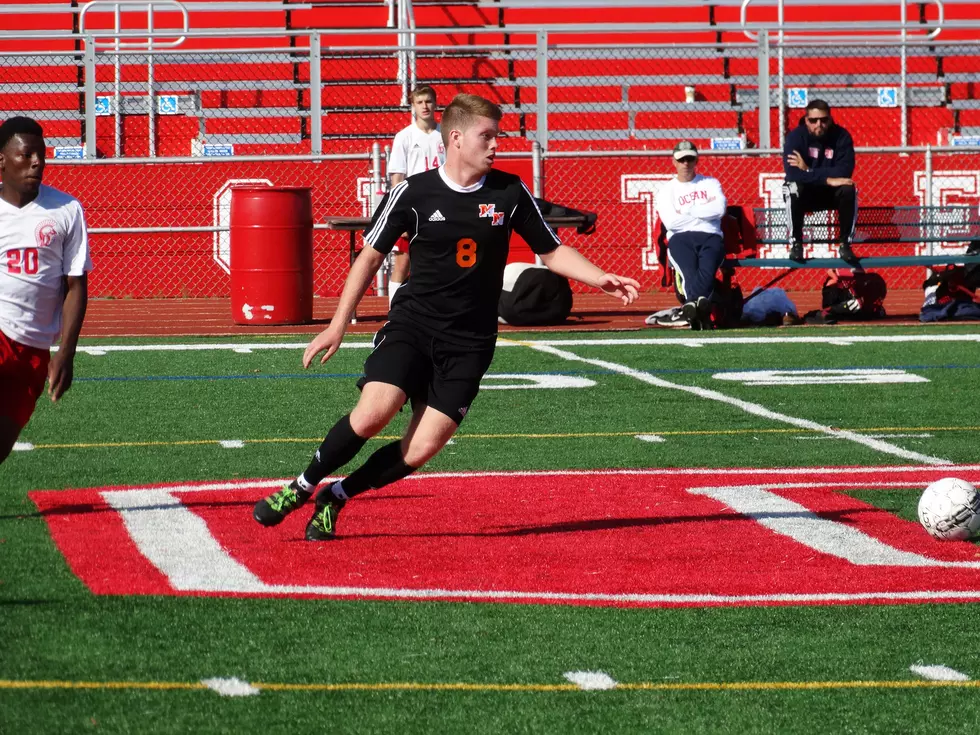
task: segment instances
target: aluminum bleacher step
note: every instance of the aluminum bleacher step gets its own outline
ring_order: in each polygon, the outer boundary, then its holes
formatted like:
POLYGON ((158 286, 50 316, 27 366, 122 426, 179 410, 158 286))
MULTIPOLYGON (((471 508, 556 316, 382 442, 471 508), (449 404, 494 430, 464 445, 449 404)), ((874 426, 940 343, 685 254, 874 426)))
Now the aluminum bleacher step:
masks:
MULTIPOLYGON (((808 88, 812 96, 825 100, 833 108, 860 107, 879 107, 877 87, 829 87, 819 88, 813 81, 800 85, 808 88)), ((917 107, 940 107, 945 105, 945 88, 941 85, 930 87, 908 87, 907 105, 917 107)), ((736 100, 741 105, 757 106, 759 94, 757 89, 736 89, 736 100)), ((770 95, 770 106, 774 108, 779 106, 778 95, 770 95)), ((841 78, 837 76, 837 84, 841 83, 841 78)))
POLYGON ((948 256, 876 256, 861 258, 851 262, 840 258, 813 258, 801 262, 784 258, 727 258, 722 266, 742 267, 805 269, 851 269, 918 266, 980 264, 980 256, 952 255, 948 256))

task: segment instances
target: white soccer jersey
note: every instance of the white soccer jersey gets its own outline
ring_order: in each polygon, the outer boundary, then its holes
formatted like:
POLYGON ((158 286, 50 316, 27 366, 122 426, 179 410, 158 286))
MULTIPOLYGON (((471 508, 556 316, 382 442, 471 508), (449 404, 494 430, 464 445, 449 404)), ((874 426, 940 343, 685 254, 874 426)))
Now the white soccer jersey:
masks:
POLYGON ((409 176, 436 168, 445 163, 445 148, 439 127, 427 133, 413 123, 397 133, 394 139, 388 165, 388 174, 400 173, 409 176))
POLYGON ((81 204, 71 196, 51 187, 41 185, 37 198, 20 209, 0 198, 0 329, 10 338, 25 345, 43 349, 49 349, 59 336, 64 298, 63 276, 81 276, 92 269, 88 246, 87 231, 81 204))
POLYGON ((681 182, 675 177, 661 187, 656 196, 656 208, 658 215, 668 230, 668 241, 675 232, 692 231, 711 233, 722 235, 720 221, 726 210, 726 199, 718 180, 698 174, 689 182, 681 182))

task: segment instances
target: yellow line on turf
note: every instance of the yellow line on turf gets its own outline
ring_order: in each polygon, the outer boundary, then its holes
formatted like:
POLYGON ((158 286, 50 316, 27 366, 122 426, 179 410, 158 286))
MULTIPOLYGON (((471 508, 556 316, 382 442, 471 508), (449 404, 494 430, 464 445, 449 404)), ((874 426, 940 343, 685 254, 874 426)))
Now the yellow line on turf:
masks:
MULTIPOLYGON (((767 434, 811 434, 820 432, 796 428, 773 428, 769 429, 700 430, 675 431, 643 430, 612 432, 525 433, 473 434, 459 433, 454 436, 455 440, 478 439, 558 439, 581 438, 609 438, 653 434, 664 436, 725 436, 767 434)), ((71 449, 126 448, 163 446, 203 446, 220 444, 220 440, 181 440, 170 441, 34 444, 32 449, 71 449)), ((880 432, 939 431, 950 432, 980 432, 980 426, 968 426, 960 427, 940 426, 936 427, 886 427, 849 429, 857 433, 880 432)), ((322 442, 322 438, 272 438, 240 439, 247 444, 302 443, 306 444, 322 442)), ((388 441, 400 438, 400 435, 377 435, 372 439, 388 441)))
POLYGON ((0 689, 91 689, 95 690, 118 689, 173 690, 201 690, 208 688, 200 682, 97 682, 75 681, 22 681, 0 680, 0 689))
MULTIPOLYGON (((917 689, 940 688, 980 688, 980 681, 894 680, 858 680, 854 681, 794 681, 700 682, 651 682, 617 683, 615 689, 631 691, 661 691, 676 692, 699 691, 783 691, 853 689, 917 689)), ((251 685, 261 690, 286 692, 297 691, 412 691, 427 692, 450 691, 494 692, 565 692, 584 691, 576 684, 433 682, 396 682, 278 683, 251 682, 251 685)), ((141 682, 33 681, 0 680, 0 689, 77 689, 100 690, 204 690, 209 688, 201 682, 141 682)))

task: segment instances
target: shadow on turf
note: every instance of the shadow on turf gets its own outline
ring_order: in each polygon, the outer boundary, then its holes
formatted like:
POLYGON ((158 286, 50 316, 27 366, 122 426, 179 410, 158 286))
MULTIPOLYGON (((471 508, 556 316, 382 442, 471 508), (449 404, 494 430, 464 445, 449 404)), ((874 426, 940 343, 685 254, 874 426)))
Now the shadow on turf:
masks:
MULTIPOLYGON (((25 513, 20 513, 12 515, 0 515, 0 521, 30 518, 43 518, 53 516, 98 514, 103 513, 118 513, 117 509, 106 506, 97 507, 90 504, 76 504, 72 505, 64 505, 41 512, 25 513)), ((256 500, 241 500, 214 502, 210 501, 186 501, 156 505, 149 505, 133 509, 129 512, 165 510, 180 507, 191 509, 200 508, 235 507, 253 508, 256 500)), ((415 499, 432 497, 428 495, 399 495, 397 499, 415 499)), ((388 500, 392 498, 360 498, 357 503, 388 500)), ((251 510, 247 515, 251 516, 251 510)))
MULTIPOLYGON (((514 537, 638 528, 686 523, 735 522, 749 522, 753 524, 769 519, 811 517, 812 513, 806 512, 761 513, 751 517, 733 514, 724 514, 689 516, 632 518, 609 518, 524 527, 504 527, 499 530, 471 533, 448 532, 442 533, 396 533, 358 534, 357 538, 414 537, 514 537)), ((819 514, 819 518, 846 523, 860 513, 878 512, 877 509, 858 508, 819 514)))

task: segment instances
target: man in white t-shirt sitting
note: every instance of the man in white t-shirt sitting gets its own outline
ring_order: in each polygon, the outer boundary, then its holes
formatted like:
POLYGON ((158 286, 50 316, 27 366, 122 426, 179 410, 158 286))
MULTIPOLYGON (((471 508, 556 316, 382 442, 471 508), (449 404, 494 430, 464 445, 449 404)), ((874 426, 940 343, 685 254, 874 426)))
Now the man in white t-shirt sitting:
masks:
MULTIPOLYGON (((408 177, 445 164, 445 149, 440 129, 435 120, 436 96, 432 87, 423 85, 415 88, 411 95, 411 104, 414 122, 395 135, 387 168, 392 189, 408 177)), ((389 282, 389 304, 393 299, 395 292, 409 278, 410 268, 408 253, 409 241, 403 236, 392 249, 392 270, 389 282)))
POLYGON ((693 143, 685 140, 678 143, 673 150, 673 161, 678 175, 660 188, 656 196, 656 211, 667 230, 668 258, 675 272, 677 290, 684 302, 682 313, 692 329, 711 329, 711 297, 714 287, 715 275, 725 256, 725 247, 722 235, 721 220, 726 211, 726 199, 718 180, 697 174, 698 152, 693 143))
POLYGON ((28 117, 12 117, 0 126, 0 321, 0 463, 6 459, 33 412, 47 379, 49 396, 55 402, 72 386, 73 360, 87 304, 87 273, 92 267, 82 206, 75 198, 41 183, 45 166, 45 145, 41 125, 28 117), (50 348, 60 335, 60 348, 51 358, 50 348))

